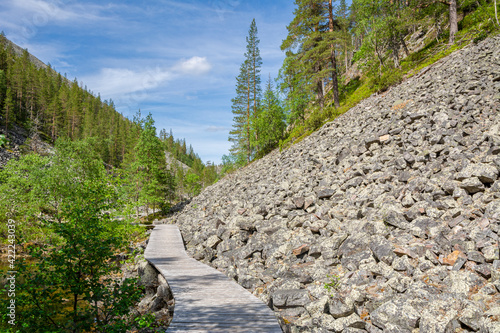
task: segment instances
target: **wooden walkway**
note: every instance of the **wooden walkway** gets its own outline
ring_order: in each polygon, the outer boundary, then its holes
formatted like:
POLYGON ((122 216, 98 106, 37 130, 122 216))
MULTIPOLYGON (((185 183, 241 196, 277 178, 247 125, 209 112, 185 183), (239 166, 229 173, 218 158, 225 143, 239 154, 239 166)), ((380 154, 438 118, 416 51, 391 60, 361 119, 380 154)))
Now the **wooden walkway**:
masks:
POLYGON ((145 258, 161 272, 168 282, 175 299, 174 317, 167 331, 172 332, 242 332, 283 333, 272 310, 245 289, 220 272, 188 256, 184 248, 182 237, 176 225, 158 225, 153 229, 145 253, 145 258))

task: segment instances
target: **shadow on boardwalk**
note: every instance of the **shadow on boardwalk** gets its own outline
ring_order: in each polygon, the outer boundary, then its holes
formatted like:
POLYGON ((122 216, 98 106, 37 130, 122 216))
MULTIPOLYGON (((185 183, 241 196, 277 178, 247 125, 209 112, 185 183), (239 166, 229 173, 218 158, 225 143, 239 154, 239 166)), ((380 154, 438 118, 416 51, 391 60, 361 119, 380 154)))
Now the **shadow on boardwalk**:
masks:
POLYGON ((145 254, 146 259, 152 263, 164 276, 169 284, 175 299, 174 317, 167 332, 244 332, 281 333, 282 331, 272 310, 245 289, 218 271, 193 259, 186 254, 180 233, 176 225, 159 225, 153 230, 145 254))

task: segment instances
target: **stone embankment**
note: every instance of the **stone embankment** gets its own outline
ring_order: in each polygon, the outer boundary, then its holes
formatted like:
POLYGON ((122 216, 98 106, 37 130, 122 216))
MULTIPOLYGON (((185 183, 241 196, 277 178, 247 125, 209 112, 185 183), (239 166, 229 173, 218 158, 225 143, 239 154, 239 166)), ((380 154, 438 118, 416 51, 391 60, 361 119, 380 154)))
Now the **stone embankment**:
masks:
POLYGON ((280 315, 284 331, 301 332, 491 332, 500 332, 500 177, 500 37, 495 37, 456 52, 381 95, 374 95, 299 143, 280 153, 276 151, 207 188, 168 223, 178 223, 190 254, 223 272, 259 297, 280 315))

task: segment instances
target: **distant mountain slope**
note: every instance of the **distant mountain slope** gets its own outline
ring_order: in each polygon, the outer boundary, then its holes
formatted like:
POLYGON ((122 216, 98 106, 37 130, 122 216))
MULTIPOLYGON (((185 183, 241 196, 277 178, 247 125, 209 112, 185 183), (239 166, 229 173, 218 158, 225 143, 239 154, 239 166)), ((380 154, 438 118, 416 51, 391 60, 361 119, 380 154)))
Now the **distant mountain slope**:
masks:
MULTIPOLYGON (((48 67, 48 66, 31 53, 29 53, 29 58, 30 62, 34 64, 37 68, 41 68, 44 69, 48 67)), ((22 56, 22 55, 25 50, 26 49, 24 49, 13 42, 7 39, 8 44, 10 45, 17 56, 22 56)))
POLYGON ((175 158, 171 152, 165 151, 165 157, 168 165, 173 165, 175 162, 176 167, 178 167, 182 168, 185 173, 192 169, 191 168, 185 164, 175 158))
POLYGON ((224 272, 272 307, 281 318, 285 332, 467 332, 471 331, 500 332, 500 177, 500 36, 467 47, 441 60, 381 95, 373 95, 308 137, 281 153, 277 151, 228 176, 206 189, 170 221, 179 225, 190 254, 224 272))

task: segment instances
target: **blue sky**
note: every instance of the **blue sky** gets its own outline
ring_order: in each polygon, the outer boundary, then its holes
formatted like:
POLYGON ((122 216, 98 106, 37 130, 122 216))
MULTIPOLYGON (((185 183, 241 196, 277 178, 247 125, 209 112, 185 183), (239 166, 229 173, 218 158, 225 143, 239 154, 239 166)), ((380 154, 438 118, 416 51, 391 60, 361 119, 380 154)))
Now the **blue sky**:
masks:
POLYGON ((287 33, 286 26, 292 21, 294 6, 292 0, 195 0, 83 1, 61 0, 3 0, 0 4, 0 30, 4 31, 7 37, 71 79, 76 78, 91 91, 107 100, 112 99, 118 111, 130 118, 140 109, 143 114, 152 113, 158 129, 172 129, 175 138, 185 138, 204 161, 220 162, 223 154, 227 154, 230 144, 227 140, 232 124, 231 101, 235 93, 235 81, 245 50, 247 33, 252 19, 256 18, 262 61, 262 82, 266 81, 269 74, 275 78, 285 56, 279 47, 287 33))

